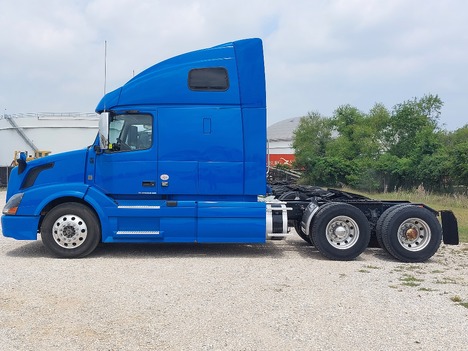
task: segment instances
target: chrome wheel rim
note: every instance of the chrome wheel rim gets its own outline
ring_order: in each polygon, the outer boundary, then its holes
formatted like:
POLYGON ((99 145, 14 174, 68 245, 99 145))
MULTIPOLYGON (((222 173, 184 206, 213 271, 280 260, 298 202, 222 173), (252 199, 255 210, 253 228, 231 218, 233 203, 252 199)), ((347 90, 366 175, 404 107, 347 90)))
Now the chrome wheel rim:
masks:
POLYGON ((72 214, 68 214, 60 217, 54 222, 53 230, 53 237, 56 243, 61 247, 67 249, 73 249, 78 247, 84 243, 88 233, 86 224, 84 220, 78 216, 72 214))
POLYGON ((409 218, 400 225, 398 229, 398 240, 401 246, 407 250, 412 252, 423 250, 429 243, 431 239, 431 230, 428 224, 424 221, 419 218, 409 218))
POLYGON ((351 217, 345 216, 337 216, 331 220, 328 224, 326 228, 326 237, 328 242, 335 248, 343 250, 354 246, 357 241, 359 237, 359 227, 355 221, 351 217))

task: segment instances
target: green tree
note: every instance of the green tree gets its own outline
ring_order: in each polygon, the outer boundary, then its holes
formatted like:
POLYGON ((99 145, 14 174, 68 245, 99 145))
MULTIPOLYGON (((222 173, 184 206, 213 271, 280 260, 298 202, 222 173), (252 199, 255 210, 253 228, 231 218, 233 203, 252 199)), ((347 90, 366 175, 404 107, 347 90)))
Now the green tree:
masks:
POLYGON ((383 135, 382 133, 387 127, 390 115, 387 109, 381 104, 376 104, 367 115, 356 108, 349 105, 340 106, 335 112, 332 121, 336 137, 329 145, 329 154, 334 157, 339 159, 343 162, 347 161, 348 167, 345 178, 343 182, 348 185, 358 188, 372 191, 378 189, 381 182, 379 178, 379 174, 375 167, 375 163, 383 149, 382 143, 383 135))
POLYGON ((447 135, 445 141, 446 151, 447 149, 448 167, 450 176, 454 185, 459 185, 468 186, 468 124, 463 127, 447 135))
POLYGON ((322 183, 318 170, 318 165, 320 161, 326 157, 326 148, 331 139, 331 125, 329 120, 316 112, 309 112, 308 115, 301 118, 298 128, 293 132, 293 147, 295 150, 295 167, 303 169, 304 171, 306 181, 312 184, 318 184, 322 183))
POLYGON ((429 177, 429 173, 425 168, 429 166, 428 158, 439 152, 442 145, 440 141, 438 121, 440 117, 440 113, 443 103, 437 95, 425 95, 424 98, 409 100, 395 106, 392 111, 389 121, 389 126, 384 130, 383 135, 384 144, 387 148, 387 153, 395 157, 393 169, 389 172, 393 174, 393 178, 390 182, 395 187, 411 188, 422 184, 436 189, 437 185, 433 177, 429 177))
POLYGON ((382 104, 375 104, 367 114, 350 105, 343 105, 337 108, 330 119, 325 118, 318 113, 310 113, 302 119, 298 128, 294 133, 293 146, 296 152, 296 166, 304 170, 306 180, 312 184, 333 186, 343 184, 367 190, 392 190, 402 188, 412 188, 422 185, 429 190, 441 190, 449 188, 455 179, 460 184, 468 184, 468 127, 455 133, 444 133, 439 126, 439 121, 443 104, 439 96, 430 94, 418 99, 409 100, 394 106, 391 112, 382 104))

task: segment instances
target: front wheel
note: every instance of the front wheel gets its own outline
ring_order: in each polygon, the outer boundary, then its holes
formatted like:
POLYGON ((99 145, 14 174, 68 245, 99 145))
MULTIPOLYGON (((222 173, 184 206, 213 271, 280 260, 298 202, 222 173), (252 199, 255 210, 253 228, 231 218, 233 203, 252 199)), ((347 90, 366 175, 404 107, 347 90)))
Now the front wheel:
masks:
POLYGON ((96 215, 91 209, 84 205, 79 203, 69 202, 57 206, 48 212, 43 221, 41 227, 41 235, 43 243, 48 250, 57 257, 68 258, 74 258, 83 257, 91 253, 96 247, 101 239, 101 235, 100 226, 96 215))
POLYGON ((325 256, 334 260, 352 260, 359 256, 368 246, 370 239, 370 228, 366 216, 357 208, 349 204, 343 203, 329 203, 322 206, 317 213, 312 224, 311 232, 312 240, 316 248, 325 256))
POLYGON ((422 262, 427 260, 435 254, 441 244, 442 238, 442 228, 436 216, 428 210, 422 207, 414 206, 405 206, 396 209, 387 216, 382 226, 382 237, 384 245, 389 253, 398 260, 405 262, 422 262))

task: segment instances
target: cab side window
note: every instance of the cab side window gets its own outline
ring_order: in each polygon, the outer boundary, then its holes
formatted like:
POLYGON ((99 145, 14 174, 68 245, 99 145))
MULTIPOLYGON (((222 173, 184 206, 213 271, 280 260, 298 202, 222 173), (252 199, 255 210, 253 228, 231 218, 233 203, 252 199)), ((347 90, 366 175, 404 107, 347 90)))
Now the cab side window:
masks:
POLYGON ((132 151, 149 149, 152 145, 153 125, 153 119, 151 115, 143 114, 139 115, 133 114, 128 115, 115 115, 110 125, 109 138, 109 143, 110 141, 112 151, 132 151))

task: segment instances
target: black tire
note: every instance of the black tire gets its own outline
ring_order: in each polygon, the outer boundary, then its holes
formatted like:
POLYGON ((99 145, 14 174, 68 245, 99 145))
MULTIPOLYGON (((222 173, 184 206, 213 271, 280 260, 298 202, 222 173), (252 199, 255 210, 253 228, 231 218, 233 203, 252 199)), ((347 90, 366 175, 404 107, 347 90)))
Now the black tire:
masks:
POLYGON ((299 221, 294 221, 294 228, 299 237, 301 238, 308 243, 312 245, 313 245, 312 242, 311 238, 304 233, 301 227, 301 222, 299 221))
POLYGON ((352 260, 359 256, 368 246, 370 239, 370 227, 366 217, 359 209, 349 204, 343 203, 329 203, 322 206, 318 211, 314 218, 311 228, 311 232, 312 240, 316 248, 325 256, 333 260, 352 260))
POLYGON ((48 250, 55 256, 63 258, 77 258, 87 256, 94 250, 101 240, 101 233, 99 221, 95 213, 89 208, 82 204, 72 202, 68 202, 57 206, 48 212, 43 221, 41 227, 41 235, 43 243, 48 250))
POLYGON ((307 198, 307 196, 305 194, 298 191, 290 191, 285 193, 284 193, 279 196, 278 200, 282 201, 293 200, 305 201, 307 198))
POLYGON ((427 260, 433 256, 440 246, 442 239, 442 229, 438 220, 434 214, 425 208, 412 205, 413 206, 404 206, 397 208, 386 217, 382 226, 382 235, 383 243, 389 253, 398 260, 405 262, 422 262, 427 260))
POLYGON ((411 204, 407 203, 403 203, 391 207, 384 211, 377 221, 375 230, 376 234, 376 238, 378 243, 381 248, 388 252, 387 248, 386 248, 382 238, 383 234, 383 224, 387 217, 397 209, 403 207, 412 206, 411 204))

